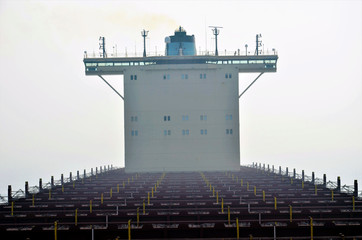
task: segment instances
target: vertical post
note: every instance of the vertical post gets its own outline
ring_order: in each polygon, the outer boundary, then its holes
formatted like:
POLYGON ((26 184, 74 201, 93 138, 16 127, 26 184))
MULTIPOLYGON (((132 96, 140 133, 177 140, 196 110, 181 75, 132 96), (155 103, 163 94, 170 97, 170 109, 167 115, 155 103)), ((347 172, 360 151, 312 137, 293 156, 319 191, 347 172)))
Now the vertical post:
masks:
POLYGON ((218 192, 219 191, 216 191, 216 201, 217 205, 219 201, 218 192))
POLYGON ((64 177, 62 173, 61 175, 61 185, 65 184, 64 183, 64 177))
POLYGON ((317 195, 317 193, 318 189, 316 183, 315 185, 315 195, 317 195))
POLYGON ((93 168, 91 168, 91 176, 93 176, 93 168))
POLYGON ((39 181, 39 192, 42 191, 42 178, 40 178, 39 181))
POLYGON ((51 188, 54 188, 54 176, 51 176, 51 188))
POLYGON ((79 221, 77 221, 78 213, 78 208, 76 208, 75 211, 75 226, 77 226, 77 222, 79 221))
POLYGON ((154 193, 153 188, 152 186, 152 197, 154 197, 154 193))
POLYGON ((117 193, 119 193, 119 184, 117 184, 117 193))
POLYGON ((296 169, 294 167, 293 172, 293 177, 295 180, 296 176, 296 169))
POLYGON ((263 163, 263 169, 265 172, 265 163, 263 163))
POLYGON ((57 221, 55 221, 54 224, 54 239, 57 240, 57 221))
POLYGON ((27 180, 25 183, 25 197, 27 198, 29 195, 29 185, 27 180))
POLYGON ((83 176, 84 180, 86 177, 86 169, 84 169, 83 176))
POLYGON ((139 225, 139 206, 137 209, 137 228, 139 225))
POLYGON ((274 210, 277 210, 277 199, 278 198, 274 197, 274 210))
POLYGON ((51 189, 49 189, 49 193, 48 196, 49 194, 48 199, 51 200, 51 189))
POLYGON ((247 182, 247 191, 249 191, 249 182, 247 182))
POLYGON ((36 205, 35 204, 35 195, 33 193, 32 198, 32 206, 36 205))
POLYGON ((304 182, 305 181, 304 170, 302 170, 302 182, 304 182))
POLYGON ((289 172, 288 171, 288 167, 286 167, 286 174, 285 174, 288 178, 289 172))
POLYGON ((145 200, 143 198, 143 215, 145 215, 145 200))
POLYGON ((279 175, 281 175, 281 166, 279 166, 279 175))
POLYGON ((237 217, 236 220, 236 225, 237 235, 237 239, 239 239, 239 222, 237 217))
POLYGON ((230 206, 228 206, 228 225, 230 225, 230 206))
POLYGON ((289 206, 290 220, 291 223, 292 221, 292 207, 290 204, 289 206))
POLYGON ((70 182, 72 182, 73 181, 72 176, 72 172, 70 172, 69 175, 70 182))
POLYGON ((241 188, 243 185, 243 179, 240 180, 241 188))
POLYGON ((262 194, 263 192, 263 202, 265 202, 265 191, 263 190, 262 194))
POLYGON ((101 165, 100 168, 100 174, 102 174, 102 170, 103 170, 101 165))
POLYGON ((353 207, 352 210, 355 211, 355 196, 352 196, 352 203, 353 207))
POLYGON ((96 176, 98 173, 98 167, 96 167, 96 176))
POLYGON ((90 205, 89 203, 90 210, 89 208, 91 214, 92 212, 92 200, 90 200, 90 205))
POLYGON ((79 170, 77 170, 77 180, 80 180, 79 170))
POLYGON ((256 186, 254 184, 254 194, 256 197, 256 186))
POLYGON ((267 167, 267 171, 270 172, 270 168, 268 163, 267 167))
POLYGON ((13 216, 14 210, 14 201, 12 201, 11 204, 11 216, 13 216))
POLYGON ((310 217, 310 234, 311 240, 313 240, 313 219, 314 218, 310 217))
POLYGON ((272 171, 274 174, 274 165, 272 165, 272 171))
POLYGON ((111 187, 110 192, 110 198, 112 198, 113 193, 113 189, 111 187))
POLYGON ((331 190, 331 200, 334 201, 334 192, 335 191, 331 190))
POLYGON ((141 33, 142 36, 144 41, 142 42, 144 42, 144 46, 143 57, 146 57, 146 38, 148 34, 148 31, 143 30, 141 33))
POLYGON ((315 174, 316 173, 312 172, 312 182, 314 185, 315 181, 315 174))
POLYGON ((323 187, 326 187, 327 183, 326 178, 326 174, 323 174, 323 187))
POLYGON ((341 183, 340 176, 338 176, 337 179, 337 191, 340 192, 341 188, 341 183))
POLYGON ((105 194, 101 193, 101 204, 103 204, 104 200, 104 195, 105 194))
POLYGON ((224 207, 223 198, 221 198, 221 212, 224 213, 224 207))
POLYGON ((131 220, 128 220, 128 240, 131 240, 131 220))
POLYGON ((106 214, 106 228, 108 228, 108 216, 110 215, 106 214))
POLYGON ((358 181, 356 180, 354 180, 354 191, 353 195, 356 197, 358 197, 358 181))
POLYGON ((150 193, 148 191, 147 195, 148 193, 147 199, 148 197, 148 205, 150 205, 150 193))

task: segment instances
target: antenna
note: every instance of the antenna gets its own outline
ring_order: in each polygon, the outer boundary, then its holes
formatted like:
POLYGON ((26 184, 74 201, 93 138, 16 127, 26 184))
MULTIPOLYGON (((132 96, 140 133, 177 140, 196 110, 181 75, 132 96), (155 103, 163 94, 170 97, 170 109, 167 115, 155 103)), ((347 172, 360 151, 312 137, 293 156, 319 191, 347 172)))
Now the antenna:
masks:
POLYGON ((100 37, 99 39, 100 43, 99 44, 99 48, 101 51, 100 55, 102 56, 100 57, 106 58, 107 56, 105 48, 105 37, 100 37))
POLYGON ((144 48, 143 57, 146 57, 146 38, 148 34, 149 31, 145 31, 143 28, 143 32, 142 30, 141 34, 144 40, 144 48))
POLYGON ((262 45, 262 41, 259 39, 263 36, 261 34, 257 34, 256 37, 256 46, 255 55, 259 55, 259 52, 261 55, 262 51, 263 50, 259 50, 259 47, 263 46, 262 45))
POLYGON ((217 36, 219 35, 219 31, 218 28, 222 28, 223 27, 214 26, 210 26, 208 27, 212 28, 213 33, 215 36, 215 56, 218 56, 218 52, 217 41, 217 36))

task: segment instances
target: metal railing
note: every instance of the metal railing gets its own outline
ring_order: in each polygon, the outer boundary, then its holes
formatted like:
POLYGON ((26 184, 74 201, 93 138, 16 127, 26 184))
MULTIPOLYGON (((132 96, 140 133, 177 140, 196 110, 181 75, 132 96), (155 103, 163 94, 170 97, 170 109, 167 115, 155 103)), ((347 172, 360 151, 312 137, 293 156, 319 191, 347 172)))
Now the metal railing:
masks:
MULTIPOLYGON (((138 57, 143 57, 143 52, 114 52, 112 53, 108 53, 105 58, 113 58, 138 57)), ((220 51, 218 52, 218 56, 252 56, 256 55, 253 52, 239 51, 238 50, 234 51, 230 51, 224 50, 225 51, 220 51)), ((99 53, 85 51, 84 54, 84 58, 103 58, 103 57, 102 53, 98 52, 99 53)), ((213 51, 197 51, 196 57, 197 56, 215 56, 215 52, 213 51)), ((147 52, 146 56, 149 57, 153 57, 166 56, 164 52, 154 52, 150 51, 152 52, 147 52)), ((258 55, 264 56, 262 55, 278 55, 278 52, 275 50, 271 50, 267 49, 267 50, 258 55)))
MULTIPOLYGON (((294 172, 290 171, 288 171, 288 176, 286 170, 280 169, 275 167, 273 172, 273 168, 269 168, 269 172, 275 174, 283 176, 294 177, 294 172)), ((346 185, 346 184, 340 186, 340 191, 341 193, 354 194, 355 190, 353 185, 346 185)), ((247 167, 254 168, 260 170, 262 170, 268 172, 268 168, 263 164, 264 165, 258 163, 245 165, 247 167)), ((334 181, 327 181, 325 185, 325 187, 331 190, 335 190, 338 189, 338 183, 334 181)), ((314 184, 319 185, 324 185, 324 179, 314 177, 314 184)), ((313 177, 304 174, 304 182, 313 182, 313 177)), ((295 179, 303 180, 303 174, 300 174, 296 173, 295 175, 295 179)), ((357 195, 359 199, 362 199, 362 190, 358 191, 357 195)))
MULTIPOLYGON (((23 198, 27 197, 26 196, 25 190, 21 189, 19 189, 19 190, 11 192, 11 196, 12 200, 17 200, 23 198)), ((29 186, 28 191, 30 195, 36 194, 40 192, 40 190, 39 186, 29 186)), ((68 177, 67 178, 63 178, 63 184, 69 183, 78 180, 78 178, 75 174, 72 178, 68 177)), ((4 196, 0 195, 0 205, 8 204, 9 202, 8 196, 4 196)), ((84 179, 89 177, 94 176, 95 173, 92 174, 91 170, 90 172, 86 172, 85 177, 84 174, 79 174, 79 179, 79 180, 84 179)), ((42 190, 47 190, 52 189, 52 185, 50 181, 42 185, 42 190)), ((113 165, 111 165, 111 167, 108 171, 105 167, 102 172, 98 172, 98 174, 107 172, 112 170, 116 170, 120 168, 118 167, 113 167, 113 165)), ((60 178, 59 180, 54 180, 54 184, 53 187, 60 186, 62 186, 62 182, 60 178)))

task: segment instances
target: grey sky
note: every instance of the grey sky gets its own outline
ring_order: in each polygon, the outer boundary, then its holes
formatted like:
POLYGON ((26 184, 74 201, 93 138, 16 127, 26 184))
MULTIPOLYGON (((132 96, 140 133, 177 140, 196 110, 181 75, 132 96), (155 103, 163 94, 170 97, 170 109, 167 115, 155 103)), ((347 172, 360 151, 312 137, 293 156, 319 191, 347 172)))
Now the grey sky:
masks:
MULTIPOLYGON (((164 53, 164 37, 171 35, 180 24, 191 34, 195 34, 197 50, 213 50, 212 32, 207 26, 211 25, 222 26, 219 37, 219 52, 243 50, 245 44, 249 44, 249 51, 254 52, 256 33, 262 33, 266 51, 276 47, 279 54, 278 73, 264 74, 240 101, 241 164, 248 164, 254 161, 306 171, 309 176, 314 170, 319 178, 324 173, 334 181, 337 175, 342 176, 342 184, 352 184, 357 177, 362 182, 362 1, 152 1, 0 1, 0 104, 0 193, 5 193, 8 183, 16 188, 23 187, 23 182, 29 180, 31 185, 35 185, 41 176, 47 182, 53 174, 57 180, 61 174, 108 164, 123 166, 123 102, 98 77, 84 77, 83 50, 98 53, 98 36, 106 37, 108 54, 113 52, 113 46, 117 46, 117 52, 142 53, 142 38, 140 32, 144 28, 150 31, 147 45, 148 51, 164 53)), ((240 75, 243 88, 253 79, 254 75, 240 75)), ((122 92, 122 78, 108 78, 122 92)))

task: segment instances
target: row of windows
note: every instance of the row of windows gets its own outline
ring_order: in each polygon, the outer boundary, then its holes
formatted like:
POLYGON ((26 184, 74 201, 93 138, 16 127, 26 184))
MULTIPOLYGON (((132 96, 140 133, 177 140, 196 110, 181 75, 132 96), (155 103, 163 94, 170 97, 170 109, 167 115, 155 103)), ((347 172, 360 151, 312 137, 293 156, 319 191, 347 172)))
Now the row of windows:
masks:
POLYGON ((225 75, 225 78, 232 78, 232 74, 230 73, 228 74, 227 72, 225 75))
MULTIPOLYGON (((170 78, 170 74, 164 74, 163 76, 163 80, 169 80, 170 78)), ((206 73, 200 73, 200 79, 206 79, 206 73)), ((188 74, 182 74, 181 77, 181 79, 188 79, 188 74)))
MULTIPOLYGON (((171 116, 167 115, 163 117, 163 121, 171 121, 171 116)), ((200 115, 200 121, 206 121, 207 119, 207 115, 200 115)), ((182 115, 182 121, 187 121, 189 120, 189 116, 187 115, 182 115)), ((138 117, 136 116, 131 116, 131 122, 136 122, 138 121, 138 117)), ((232 120, 232 114, 228 114, 226 115, 225 116, 225 120, 232 120)))
MULTIPOLYGON (((164 80, 169 80, 170 78, 170 74, 164 74, 163 77, 164 80)), ((206 79, 206 73, 201 73, 200 75, 200 79, 206 79)), ((130 75, 130 80, 137 80, 137 75, 130 75)), ((225 78, 232 78, 232 74, 230 73, 225 73, 225 78)), ((188 79, 188 74, 182 74, 181 77, 181 79, 188 79)))
MULTIPOLYGON (((190 130, 188 129, 184 129, 181 131, 183 136, 187 136, 190 135, 190 130)), ((138 136, 138 130, 131 130, 131 136, 138 136)), ((201 129, 200 131, 200 135, 207 135, 207 129, 201 129)), ((164 130, 164 136, 170 136, 171 134, 171 130, 164 130)), ((232 134, 232 129, 226 129, 226 135, 232 135, 233 133, 232 134)))

